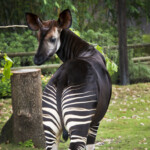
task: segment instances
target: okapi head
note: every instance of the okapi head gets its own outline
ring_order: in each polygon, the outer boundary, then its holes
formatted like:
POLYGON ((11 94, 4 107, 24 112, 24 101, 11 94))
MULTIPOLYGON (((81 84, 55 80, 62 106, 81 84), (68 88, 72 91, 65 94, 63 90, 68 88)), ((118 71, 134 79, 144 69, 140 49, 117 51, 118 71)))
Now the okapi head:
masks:
POLYGON ((42 64, 48 59, 56 53, 60 47, 61 43, 60 38, 61 31, 70 27, 72 23, 72 19, 70 10, 68 9, 67 9, 60 13, 59 17, 57 21, 53 20, 43 21, 36 15, 31 13, 26 13, 26 20, 29 28, 34 31, 38 31, 38 38, 39 44, 37 52, 35 55, 34 59, 34 63, 37 65, 41 65, 42 64))

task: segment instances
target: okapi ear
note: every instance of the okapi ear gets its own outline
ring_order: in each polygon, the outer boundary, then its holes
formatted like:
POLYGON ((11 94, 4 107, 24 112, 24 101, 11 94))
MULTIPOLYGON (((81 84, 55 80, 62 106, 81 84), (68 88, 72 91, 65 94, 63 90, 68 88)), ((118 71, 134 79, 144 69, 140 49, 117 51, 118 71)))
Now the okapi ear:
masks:
POLYGON ((72 23, 72 18, 71 13, 69 9, 68 9, 64 10, 64 11, 60 13, 58 21, 59 27, 63 28, 61 29, 66 29, 70 27, 72 23))
POLYGON ((34 14, 30 13, 26 13, 26 19, 28 27, 32 30, 35 31, 39 30, 42 26, 42 22, 38 16, 34 14))

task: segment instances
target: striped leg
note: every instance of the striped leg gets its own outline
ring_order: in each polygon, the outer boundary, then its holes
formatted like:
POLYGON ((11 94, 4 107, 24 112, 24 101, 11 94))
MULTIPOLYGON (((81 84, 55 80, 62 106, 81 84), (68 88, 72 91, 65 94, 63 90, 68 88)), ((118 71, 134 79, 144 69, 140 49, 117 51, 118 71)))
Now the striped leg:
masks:
POLYGON ((98 129, 99 125, 98 123, 98 125, 90 127, 90 129, 88 135, 87 141, 86 150, 94 150, 95 148, 95 142, 98 129))
POLYGON ((72 150, 83 150, 86 148, 86 144, 88 132, 92 118, 92 117, 95 113, 97 101, 96 98, 96 93, 91 89, 87 90, 87 89, 85 86, 81 85, 77 85, 75 86, 71 86, 67 88, 63 91, 62 98, 62 107, 64 122, 66 128, 69 132, 70 136, 70 145, 69 149, 72 150))
POLYGON ((56 150, 58 149, 58 145, 59 139, 61 132, 61 123, 60 118, 58 114, 56 98, 56 88, 53 86, 48 84, 43 94, 42 101, 43 118, 43 123, 45 135, 46 145, 46 150, 56 150))

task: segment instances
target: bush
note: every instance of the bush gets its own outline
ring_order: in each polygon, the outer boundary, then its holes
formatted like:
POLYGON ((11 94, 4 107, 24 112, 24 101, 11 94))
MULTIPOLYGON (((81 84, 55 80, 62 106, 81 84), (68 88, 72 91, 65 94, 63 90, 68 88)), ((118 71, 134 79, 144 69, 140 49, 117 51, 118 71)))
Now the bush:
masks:
MULTIPOLYGON (((11 87, 10 80, 8 79, 2 82, 1 82, 0 83, 0 98, 11 97, 11 87)), ((0 82, 1 80, 1 79, 0 77, 0 82)))
POLYGON ((111 28, 104 31, 103 29, 99 28, 99 30, 95 31, 92 29, 87 30, 86 32, 82 32, 81 34, 81 38, 82 38, 91 43, 97 44, 101 46, 109 46, 116 45, 117 43, 117 39, 118 39, 115 35, 116 33, 114 28, 111 28))
MULTIPOLYGON (((0 51, 4 53, 8 53, 21 52, 26 52, 35 51, 37 48, 37 40, 34 35, 33 37, 31 30, 30 32, 29 30, 22 33, 10 32, 1 33, 0 36, 0 51)), ((16 58, 18 57, 12 58, 12 59, 14 63, 14 66, 28 66, 33 64, 33 60, 32 56, 30 57, 16 58)))
POLYGON ((150 43, 150 34, 144 34, 142 38, 143 38, 143 42, 146 43, 150 43))
POLYGON ((29 30, 22 33, 10 32, 1 33, 0 36, 0 49, 1 51, 6 53, 11 52, 26 52, 35 51, 37 47, 37 41, 35 37, 36 36, 33 36, 31 31, 29 30))

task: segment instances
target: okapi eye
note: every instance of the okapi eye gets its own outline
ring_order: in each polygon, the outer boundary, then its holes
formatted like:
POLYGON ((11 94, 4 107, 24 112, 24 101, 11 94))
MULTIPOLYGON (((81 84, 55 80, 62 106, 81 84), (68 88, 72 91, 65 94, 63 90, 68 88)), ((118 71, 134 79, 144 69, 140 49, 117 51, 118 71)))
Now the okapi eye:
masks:
POLYGON ((51 43, 55 43, 56 39, 55 37, 51 37, 50 40, 51 43))

